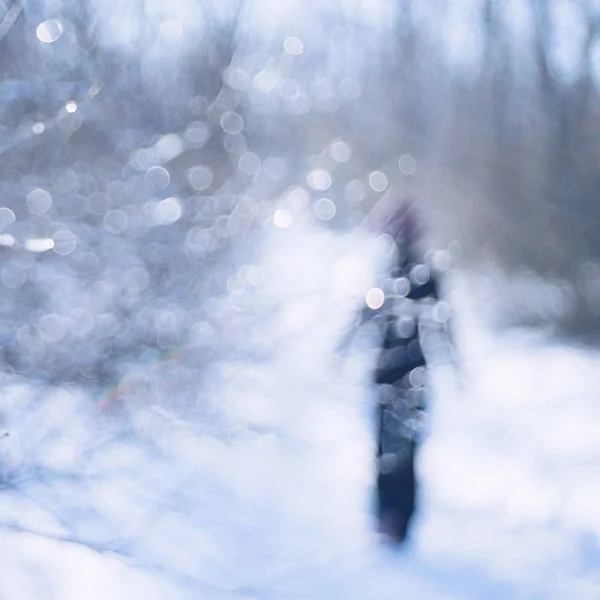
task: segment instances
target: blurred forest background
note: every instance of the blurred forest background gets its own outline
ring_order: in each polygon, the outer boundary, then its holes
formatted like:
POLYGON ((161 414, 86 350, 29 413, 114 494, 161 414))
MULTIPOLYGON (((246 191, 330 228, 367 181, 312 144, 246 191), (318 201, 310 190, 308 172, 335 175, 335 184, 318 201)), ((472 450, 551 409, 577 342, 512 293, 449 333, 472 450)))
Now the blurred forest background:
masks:
POLYGON ((0 535, 0 595, 7 600, 93 598, 395 598, 400 588, 416 599, 522 597, 598 599, 599 489, 595 482, 600 458, 596 351, 600 321, 600 239, 597 234, 600 138, 600 0, 0 0, 0 535), (417 467, 422 490, 413 552, 402 556, 380 553, 372 536, 373 414, 369 348, 336 352, 382 261, 380 226, 405 199, 414 199, 423 219, 433 267, 449 271, 443 279, 459 344, 458 360, 433 367, 431 417, 417 467), (495 589, 498 581, 514 582, 520 590, 495 589))
POLYGON ((84 380, 103 385, 128 368, 128 362, 162 357, 180 345, 227 339, 228 348, 240 353, 247 320, 217 319, 211 297, 257 284, 261 274, 250 266, 230 276, 240 257, 251 257, 255 241, 265 227, 288 226, 298 213, 309 212, 333 228, 355 228, 409 196, 417 199, 426 217, 433 246, 449 249, 457 266, 474 273, 473 294, 491 321, 501 324, 542 323, 565 335, 593 337, 600 317, 600 243, 596 232, 600 114, 600 3, 594 0, 527 0, 280 2, 253 0, 126 0, 115 4, 97 0, 3 0, 0 4, 0 246, 1 256, 0 346, 4 367, 57 382, 84 380))

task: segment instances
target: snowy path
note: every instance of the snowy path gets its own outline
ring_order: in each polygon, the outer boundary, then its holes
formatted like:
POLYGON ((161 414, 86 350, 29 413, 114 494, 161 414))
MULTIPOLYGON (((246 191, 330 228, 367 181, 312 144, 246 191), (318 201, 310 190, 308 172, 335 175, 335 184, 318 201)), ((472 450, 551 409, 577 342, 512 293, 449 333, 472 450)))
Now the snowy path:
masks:
POLYGON ((600 595, 598 562, 600 434, 598 358, 575 349, 551 346, 521 334, 496 338, 469 324, 467 306, 460 322, 466 384, 459 394, 451 367, 438 367, 430 437, 421 453, 422 507, 411 548, 397 553, 378 545, 372 534, 369 510, 372 451, 367 355, 336 356, 334 349, 358 299, 369 285, 375 248, 373 243, 298 224, 267 234, 259 271, 264 283, 251 293, 232 284, 232 297, 223 298, 217 318, 231 320, 235 338, 235 316, 251 307, 260 316, 246 323, 242 335, 248 357, 238 356, 217 365, 214 379, 197 391, 195 407, 178 400, 193 388, 193 374, 185 360, 142 371, 126 390, 127 416, 99 412, 79 388, 44 389, 5 374, 2 405, 9 434, 0 440, 4 468, 13 475, 0 494, 0 600, 124 598, 175 599, 354 599, 552 598, 597 599, 600 595))

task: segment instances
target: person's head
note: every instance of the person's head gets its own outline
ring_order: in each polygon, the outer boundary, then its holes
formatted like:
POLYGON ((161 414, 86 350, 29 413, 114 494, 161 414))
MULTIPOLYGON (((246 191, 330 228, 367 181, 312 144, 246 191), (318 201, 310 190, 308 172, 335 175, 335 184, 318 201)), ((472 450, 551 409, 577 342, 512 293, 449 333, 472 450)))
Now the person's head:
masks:
POLYGON ((384 227, 384 232, 389 234, 395 239, 400 236, 405 237, 413 237, 417 234, 416 211, 416 203, 413 198, 409 198, 402 201, 400 205, 389 217, 384 227))
POLYGON ((384 232, 392 237, 403 254, 419 255, 422 251, 421 244, 423 234, 421 226, 421 220, 418 214, 418 209, 416 201, 412 197, 404 200, 400 206, 391 216, 384 227, 384 232))

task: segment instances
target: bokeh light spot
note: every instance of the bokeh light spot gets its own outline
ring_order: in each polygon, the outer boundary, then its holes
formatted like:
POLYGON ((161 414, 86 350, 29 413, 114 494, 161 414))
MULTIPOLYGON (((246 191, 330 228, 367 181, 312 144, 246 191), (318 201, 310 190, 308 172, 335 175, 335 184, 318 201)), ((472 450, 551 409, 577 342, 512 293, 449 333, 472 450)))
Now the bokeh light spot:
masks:
POLYGON ((346 201, 350 204, 355 206, 359 204, 364 200, 367 195, 365 188, 362 182, 358 180, 351 180, 345 187, 344 196, 346 201))
POLYGON ((4 229, 10 225, 15 222, 16 218, 14 212, 10 208, 6 207, 0 207, 0 230, 4 229))
POLYGON ((204 347, 211 346, 214 342, 215 335, 213 327, 208 322, 200 321, 194 324, 190 332, 190 342, 197 346, 204 347))
POLYGON ((252 78, 249 73, 245 70, 240 68, 235 68, 233 69, 228 69, 225 74, 224 78, 227 84, 233 89, 241 91, 247 90, 252 84, 252 78))
POLYGON ((406 297, 410 293, 411 287, 410 281, 405 277, 401 277, 396 280, 394 286, 396 295, 402 297, 406 297))
POLYGON ((331 199, 327 198, 320 198, 315 205, 315 213, 317 217, 321 220, 329 221, 335 216, 336 212, 336 205, 331 199))
POLYGON ((414 158, 409 154, 405 154, 400 157, 399 162, 399 168, 401 172, 405 175, 410 176, 415 174, 417 169, 416 162, 414 158))
POLYGON ((285 38, 284 44, 284 48, 286 52, 294 56, 300 55, 304 50, 304 44, 299 38, 292 36, 285 38))
POLYGON ((63 25, 58 19, 51 19, 40 23, 36 29, 36 35, 39 40, 44 43, 53 43, 61 37, 63 33, 63 25))
POLYGON ((376 287, 369 290, 366 295, 366 302, 368 307, 374 310, 379 309, 384 304, 385 296, 383 290, 376 287))
POLYGON ((241 116, 237 113, 231 111, 227 111, 221 116, 220 122, 222 129, 227 133, 232 134, 236 134, 242 131, 244 126, 244 122, 241 116))
POLYGON ((180 336, 178 332, 175 328, 169 327, 165 327, 160 330, 157 335, 157 342, 159 346, 163 349, 168 350, 172 349, 178 346, 180 340, 180 336))
POLYGON ((432 260, 433 267, 439 271, 447 271, 452 265, 452 258, 450 254, 447 250, 439 250, 434 253, 432 260))
POLYGON ((52 197, 50 193, 42 188, 37 188, 30 191, 27 196, 26 199, 29 211, 34 214, 42 214, 48 211, 52 205, 52 197))
POLYGON ((184 145, 181 137, 176 134, 166 134, 160 138, 154 147, 162 162, 167 162, 179 156, 184 151, 184 145))
POLYGON ((292 214, 287 210, 283 209, 279 209, 274 212, 273 220, 275 224, 278 228, 288 228, 292 223, 292 214))
POLYGON ((239 170, 246 174, 250 175, 254 175, 260 168, 261 162, 259 157, 255 154, 251 152, 244 152, 240 157, 238 162, 238 166, 239 170))
POLYGON ((208 127, 201 121, 194 121, 189 123, 185 130, 184 137, 190 142, 196 146, 200 146, 206 143, 209 137, 208 127))
POLYGON ((12 247, 16 245, 16 240, 13 235, 7 234, 0 234, 0 246, 8 247, 12 247))
POLYGON ((307 182, 309 186, 313 189, 323 191, 328 190, 332 182, 330 174, 324 169, 315 169, 310 172, 307 177, 307 182))
POLYGON ((54 240, 49 238, 30 238, 25 241, 25 248, 29 251, 35 253, 42 253, 54 249, 54 240))
POLYGON ((53 239, 54 243, 53 250, 58 254, 64 256, 71 254, 74 250, 77 243, 77 239, 75 235, 71 232, 67 230, 60 230, 54 235, 53 239))
POLYGON ((197 191, 203 191, 207 189, 212 185, 213 179, 213 175, 212 171, 208 166, 200 165, 191 169, 188 175, 188 180, 191 187, 197 191))
POLYGON ((423 285, 429 281, 430 277, 430 270, 426 265, 422 264, 418 264, 411 270, 410 275, 410 280, 419 285, 423 285))
POLYGON ((1 276, 2 282, 7 288, 16 290, 23 286, 25 282, 27 277, 26 272, 11 265, 7 265, 2 269, 1 276))
POLYGON ((332 143, 329 149, 329 153, 332 158, 336 161, 342 163, 348 162, 352 156, 352 152, 350 147, 347 143, 338 140, 332 143))
POLYGON ((388 185, 388 180, 386 176, 383 172, 379 171, 375 171, 370 174, 369 179, 369 183, 371 187, 374 191, 379 192, 385 191, 388 185))
POLYGON ((175 223, 182 216, 183 210, 181 202, 177 198, 171 197, 159 202, 155 212, 155 217, 158 223, 162 225, 169 225, 175 223))
POLYGON ((43 339, 50 342, 56 342, 61 340, 65 336, 67 329, 64 318, 59 315, 54 313, 50 313, 43 316, 40 321, 39 326, 43 339))
POLYGON ((145 181, 157 189, 162 190, 169 186, 170 180, 170 176, 169 171, 165 168, 161 166, 154 166, 146 171, 145 177, 145 181))
POLYGON ((127 229, 128 223, 128 219, 126 213, 120 210, 111 210, 106 213, 103 219, 103 226, 106 231, 113 234, 118 234, 122 233, 127 229))

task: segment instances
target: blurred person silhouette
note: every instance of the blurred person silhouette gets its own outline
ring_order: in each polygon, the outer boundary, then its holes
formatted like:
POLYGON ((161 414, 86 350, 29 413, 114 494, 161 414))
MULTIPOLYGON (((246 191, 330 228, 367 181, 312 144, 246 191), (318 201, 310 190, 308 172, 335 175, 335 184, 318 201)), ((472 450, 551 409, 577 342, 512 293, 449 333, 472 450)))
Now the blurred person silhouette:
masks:
POLYGON ((427 250, 415 201, 405 201, 382 230, 394 240, 394 259, 380 286, 379 301, 367 303, 363 310, 362 322, 371 321, 376 323, 379 336, 379 350, 373 378, 376 389, 376 426, 377 446, 376 509, 379 532, 388 540, 398 543, 405 540, 416 505, 418 484, 415 474, 415 459, 425 419, 427 388, 427 366, 430 349, 434 352, 449 341, 447 334, 447 310, 439 310, 438 280, 432 268, 426 264, 427 250))

